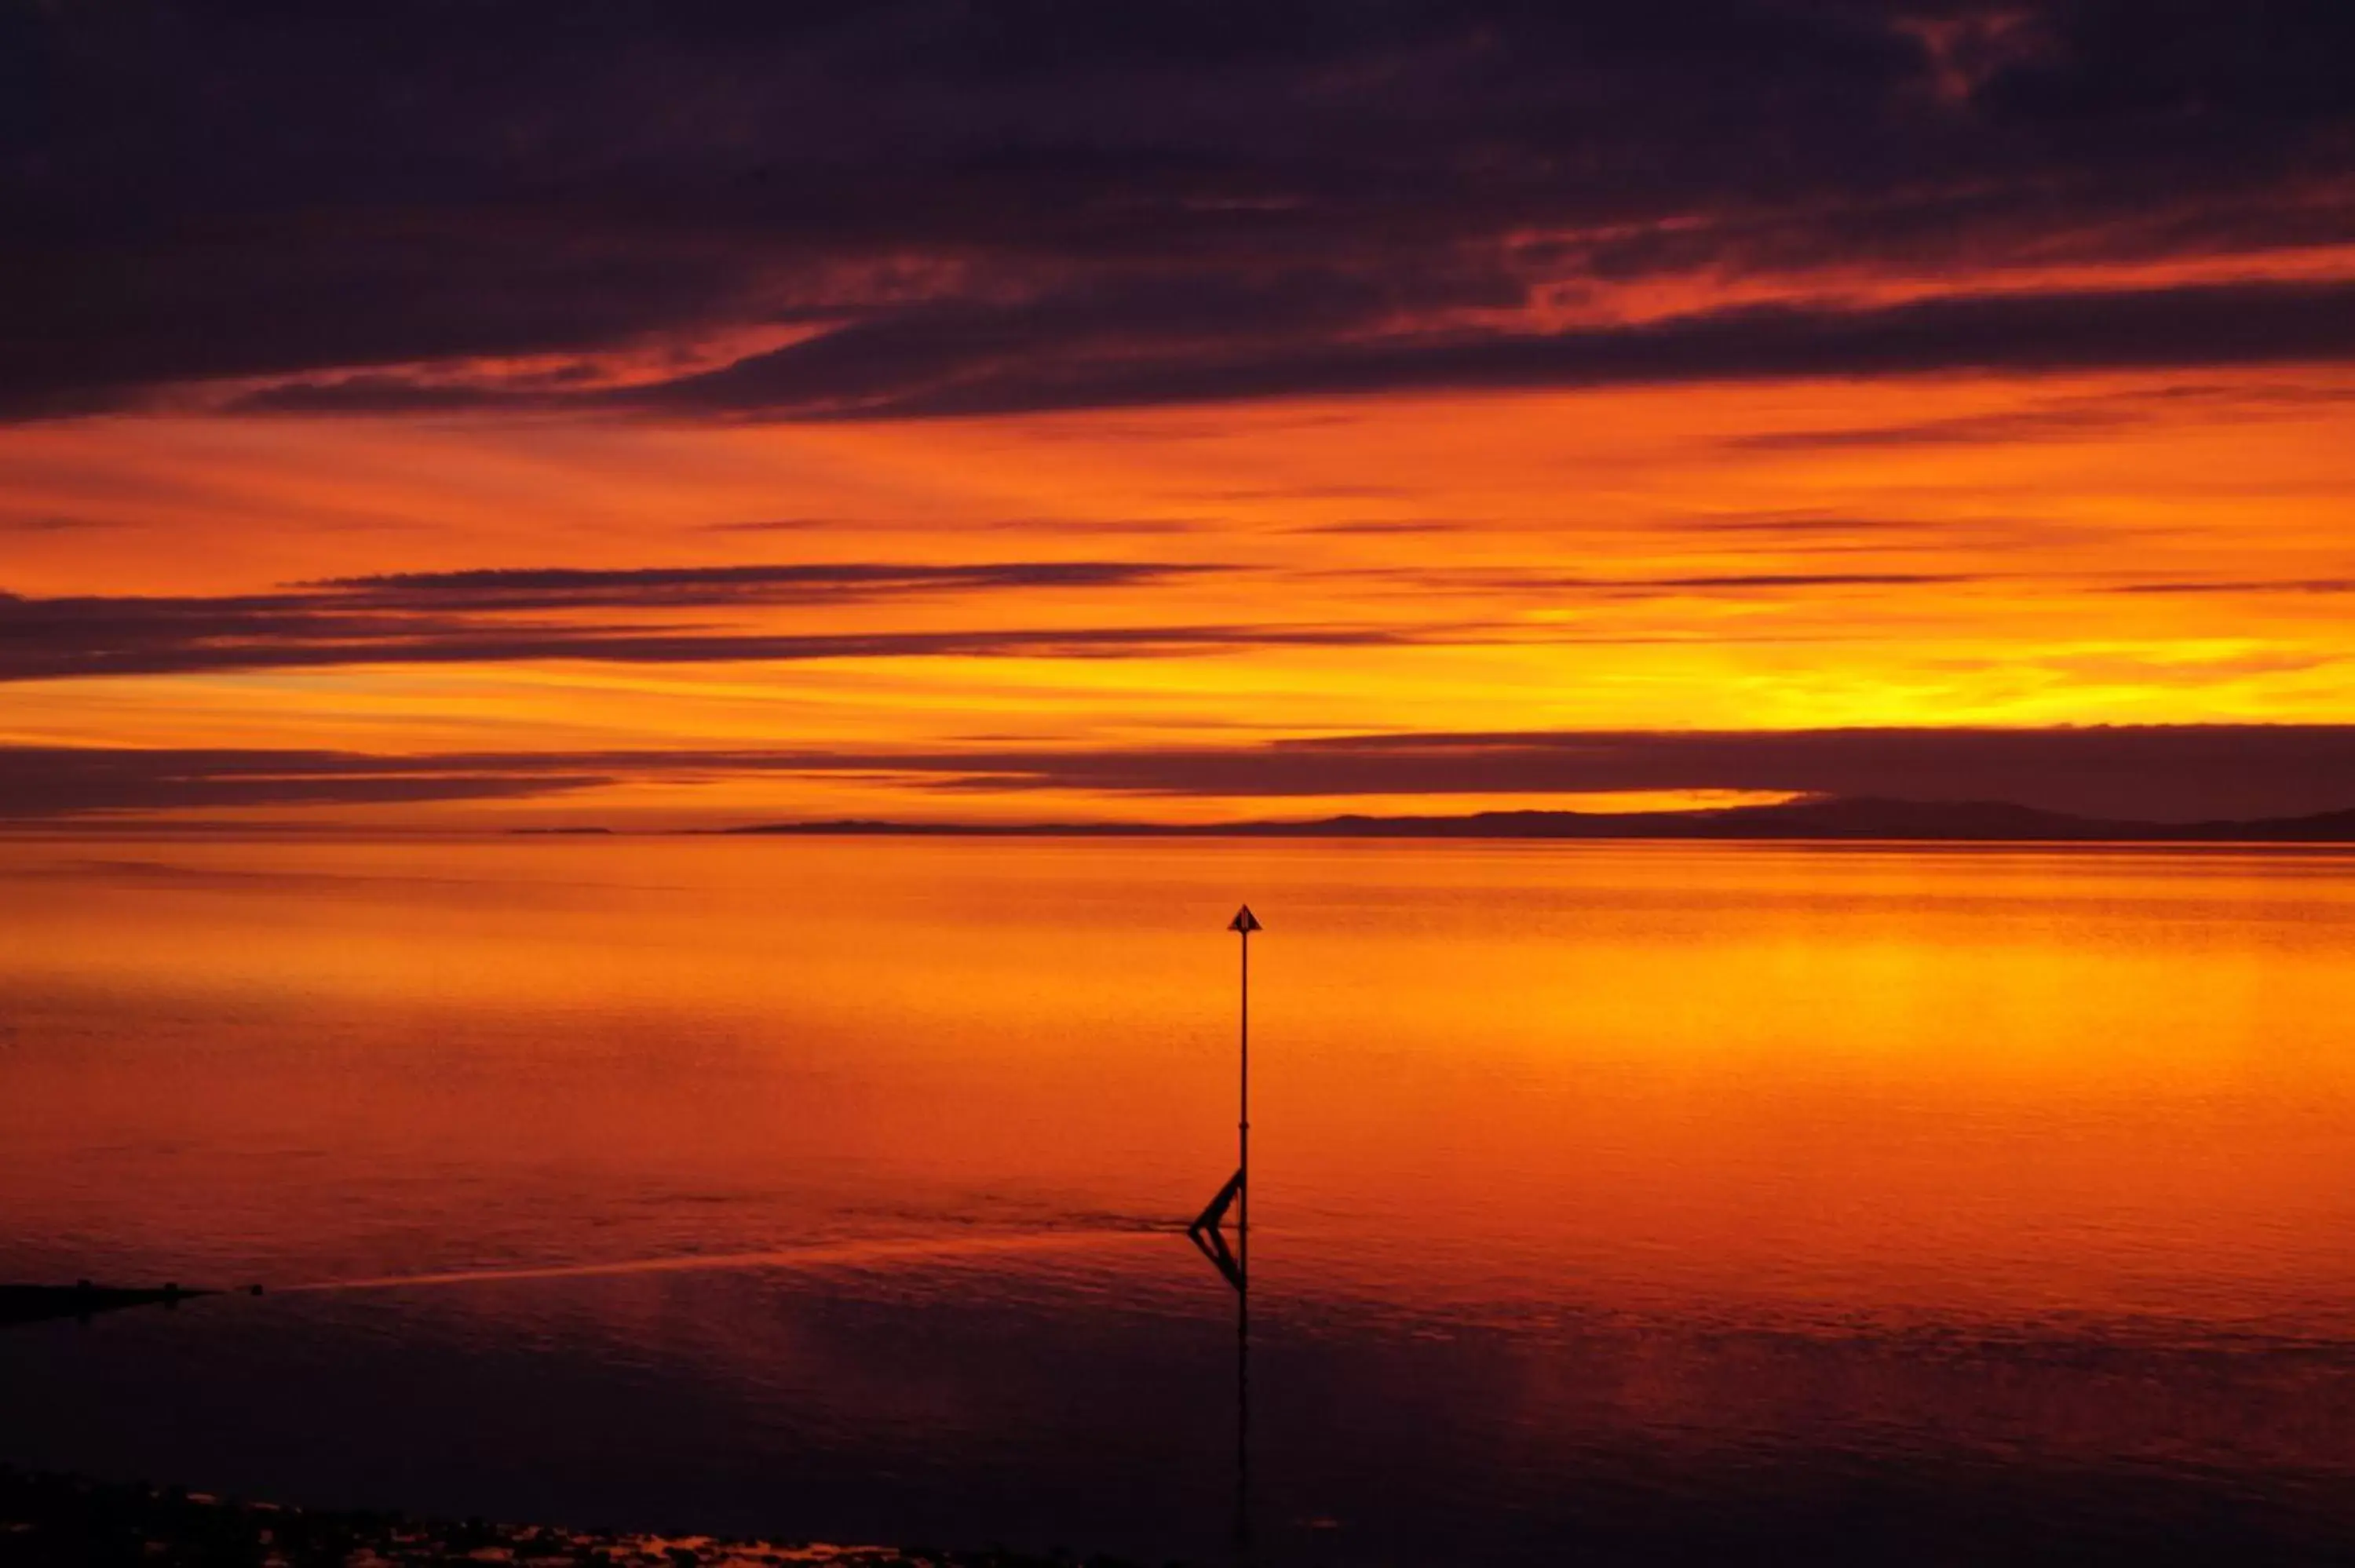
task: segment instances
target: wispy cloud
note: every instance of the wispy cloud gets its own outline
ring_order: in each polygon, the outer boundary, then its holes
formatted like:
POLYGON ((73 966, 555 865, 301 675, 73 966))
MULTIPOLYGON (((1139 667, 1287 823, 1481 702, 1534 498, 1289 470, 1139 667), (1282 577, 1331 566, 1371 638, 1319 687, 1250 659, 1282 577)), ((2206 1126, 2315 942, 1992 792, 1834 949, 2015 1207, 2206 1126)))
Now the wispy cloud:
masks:
POLYGON ((0 534, 76 534, 127 526, 123 523, 112 520, 53 514, 16 517, 0 517, 0 534))
POLYGON ((336 602, 386 608, 510 610, 611 605, 662 607, 739 602, 804 603, 981 590, 1127 587, 1227 568, 1208 565, 1074 561, 960 565, 845 563, 600 569, 539 567, 395 573, 320 579, 296 588, 331 590, 336 602))
POLYGON ((2316 577, 2284 579, 2209 579, 2136 582, 2118 585, 2111 591, 2125 594, 2169 596, 2184 595, 2329 595, 2355 593, 2355 577, 2316 577))
POLYGON ((1462 531, 1464 524, 1433 519, 1421 520, 1359 520, 1294 525, 1284 529, 1285 533, 1305 535, 1361 535, 1371 536, 1445 534, 1462 531))
POLYGON ((1407 640, 1408 633, 1372 627, 1314 623, 1001 626, 895 630, 774 630, 764 625, 718 626, 631 619, 687 609, 863 603, 884 598, 1130 588, 1220 567, 1106 562, 1036 562, 965 566, 843 564, 621 569, 527 568, 386 574, 301 583, 277 592, 211 597, 0 597, 0 681, 364 664, 450 664, 542 659, 660 663, 958 656, 1097 658, 1163 657, 1280 646, 1375 646, 1407 640))
POLYGON ((330 751, 249 749, 170 749, 0 746, 0 818, 21 820, 189 810, 333 805, 378 806, 539 797, 614 782, 614 777, 561 758, 383 758, 330 751))
MULTIPOLYGON (((1465 328, 1431 321, 1384 331, 1370 320, 1328 334, 1109 334, 1093 301, 1069 321, 1051 299, 1009 307, 980 304, 863 322, 718 369, 654 385, 578 395, 459 388, 420 389, 379 379, 288 385, 247 396, 235 406, 248 412, 387 412, 570 407, 673 418, 919 418, 1388 392, 1443 393, 1989 371, 2025 374, 2328 364, 2355 358, 2355 282, 2252 282, 1951 295, 1888 305, 1769 303, 1708 309, 1632 324, 1550 330, 1536 321, 1465 328)), ((1765 447, 1890 445, 2082 433, 2115 423, 2117 416, 2081 413, 1928 425, 1760 435, 1743 440, 1765 447)))
POLYGON ((1549 568, 1430 567, 1339 568, 1320 574, 1330 578, 1371 580, 1398 592, 1426 598, 1443 593, 1467 592, 1519 599, 1629 600, 1687 597, 1752 598, 1785 602, 1813 592, 1880 588, 1945 588, 1998 580, 1984 573, 1899 571, 1774 571, 1676 574, 1612 577, 1566 576, 1549 568))
POLYGON ((1039 536, 1180 535, 1200 531, 1206 520, 1197 518, 1068 516, 980 517, 960 515, 945 518, 800 518, 716 522, 699 525, 700 531, 721 534, 777 534, 815 535, 831 532, 945 534, 1007 533, 1039 536))
POLYGON ((1755 432, 1730 438, 1724 444, 1736 450, 1800 451, 1926 446, 1976 445, 2067 440, 2104 434, 2133 426, 2139 412, 2120 406, 2072 406, 2062 408, 2034 408, 2004 412, 1876 425, 1815 429, 1755 432))
POLYGON ((1286 646, 1378 646, 1409 641, 1407 633, 1352 626, 1213 624, 1128 627, 989 628, 932 631, 783 634, 643 630, 616 626, 493 630, 464 621, 242 611, 191 612, 182 601, 145 601, 171 607, 152 617, 134 601, 0 601, 0 682, 378 664, 469 664, 548 660, 656 664, 930 657, 1105 659, 1162 657, 1286 646), (16 613, 29 602, 35 613, 16 613))

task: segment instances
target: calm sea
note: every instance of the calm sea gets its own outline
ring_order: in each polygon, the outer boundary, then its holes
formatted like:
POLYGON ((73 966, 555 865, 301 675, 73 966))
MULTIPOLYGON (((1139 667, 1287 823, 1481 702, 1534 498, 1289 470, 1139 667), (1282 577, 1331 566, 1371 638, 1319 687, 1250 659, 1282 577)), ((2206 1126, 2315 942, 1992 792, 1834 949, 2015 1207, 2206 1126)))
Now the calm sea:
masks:
POLYGON ((269 1293, 0 1330, 0 1461, 318 1504, 820 1539, 1225 1560, 1242 1508, 1261 1562, 1350 1564, 1744 1557, 1800 1561, 2344 1559, 2355 1547, 2355 862, 2336 853, 1750 846, 573 839, 298 842, 110 837, 0 841, 0 1281, 267 1286, 269 1293), (1244 898, 1255 907, 1249 1431, 1238 1432, 1238 1300, 1181 1231, 1234 1165, 1236 941, 1222 927, 1244 898))

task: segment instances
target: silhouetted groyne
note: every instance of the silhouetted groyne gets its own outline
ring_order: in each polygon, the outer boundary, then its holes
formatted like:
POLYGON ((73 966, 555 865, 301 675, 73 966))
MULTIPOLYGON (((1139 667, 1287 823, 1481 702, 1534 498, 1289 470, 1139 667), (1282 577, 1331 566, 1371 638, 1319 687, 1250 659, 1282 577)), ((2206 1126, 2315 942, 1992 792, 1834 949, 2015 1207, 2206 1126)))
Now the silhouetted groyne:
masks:
POLYGON ((63 1319, 84 1319, 101 1313, 150 1305, 171 1307, 187 1299, 217 1293, 212 1291, 185 1288, 174 1283, 153 1288, 130 1288, 101 1287, 86 1280, 69 1286, 0 1285, 0 1327, 63 1319))

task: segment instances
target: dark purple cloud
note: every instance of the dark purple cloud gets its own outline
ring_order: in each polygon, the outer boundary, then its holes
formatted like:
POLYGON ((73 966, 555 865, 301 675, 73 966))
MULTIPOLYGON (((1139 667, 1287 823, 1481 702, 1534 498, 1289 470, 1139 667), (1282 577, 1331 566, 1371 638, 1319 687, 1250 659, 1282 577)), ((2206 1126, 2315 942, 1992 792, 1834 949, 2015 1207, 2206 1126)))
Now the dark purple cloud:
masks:
POLYGON ((19 417, 140 406, 165 387, 235 377, 293 378, 254 407, 435 408, 499 400, 406 373, 416 361, 597 352, 749 325, 811 328, 795 346, 627 398, 596 391, 581 367, 541 370, 501 397, 705 416, 937 414, 1328 391, 1989 368, 2344 361, 2350 304, 2328 286, 2240 285, 1713 313, 1646 326, 1545 334, 1499 326, 1542 287, 1563 298, 1649 277, 1796 277, 1831 262, 1968 283, 2015 268, 2242 256, 2355 238, 2355 14, 2338 0, 1699 0, 1675 5, 1213 0, 1180 6, 900 0, 775 6, 752 0, 369 0, 314 8, 234 0, 0 7, 0 410, 19 417))
POLYGON ((957 756, 958 788, 1076 788, 1132 793, 1261 798, 1361 794, 1486 794, 1721 789, 1880 796, 1924 800, 2002 800, 2054 810, 2156 820, 2298 814, 2355 806, 2355 726, 2219 726, 2024 728, 1864 728, 1798 731, 1562 732, 1374 736, 1284 741, 1251 747, 957 756))
POLYGON ((1130 587, 1223 568, 1215 566, 1132 562, 1071 561, 949 565, 838 563, 603 569, 551 567, 474 569, 379 574, 324 579, 296 587, 329 590, 323 600, 339 607, 481 611, 545 609, 588 606, 710 606, 741 602, 810 603, 978 590, 1130 587))
POLYGON ((1965 445, 2030 440, 2065 440, 2132 427, 2144 412, 2130 400, 2121 399, 2105 406, 2083 404, 1858 427, 1751 433, 1727 438, 1723 444, 1735 450, 1802 451, 1894 447, 1965 445))
POLYGON ((2229 580, 2187 580, 2140 582, 2119 585, 2112 591, 2128 594, 2151 595, 2240 595, 2261 594, 2300 595, 2328 595, 2355 593, 2355 577, 2229 580))
POLYGON ((376 664, 440 664, 539 660, 661 663, 941 656, 1114 658, 1167 656, 1279 646, 1378 645, 1404 640, 1404 633, 1349 626, 1184 624, 785 632, 705 623, 549 618, 550 612, 720 610, 738 606, 853 602, 954 591, 1128 587, 1200 568, 1116 563, 1031 563, 980 567, 829 566, 581 570, 557 568, 399 574, 337 579, 272 593, 211 597, 0 597, 0 682, 102 676, 376 664))
POLYGON ((159 809, 522 797, 572 791, 619 779, 752 775, 849 775, 931 786, 954 797, 980 791, 1077 790, 1136 798, 1146 819, 1153 798, 1213 797, 1236 802, 1238 815, 1284 815, 1284 802, 1316 795, 1567 795, 1597 791, 1755 790, 1938 801, 1998 801, 2101 818, 2171 821, 2305 815, 2355 807, 2355 726, 2224 725, 2046 728, 1867 728, 1778 732, 1598 731, 1357 736, 1244 746, 1095 750, 980 747, 926 750, 790 749, 442 754, 388 758, 335 751, 0 747, 0 816, 24 818, 159 809))
POLYGON ((610 782, 613 779, 554 758, 542 768, 528 759, 389 758, 329 751, 244 749, 156 749, 0 746, 0 819, 29 820, 94 813, 133 813, 173 810, 325 805, 388 805, 545 796, 610 782))
MULTIPOLYGON (((1214 564, 1070 561, 924 565, 843 563, 635 568, 495 568, 376 574, 293 584, 273 591, 229 595, 21 597, 0 591, 0 682, 215 671, 555 660, 664 663, 943 656, 1117 658, 1167 657, 1285 647, 1399 646, 1436 641, 1636 642, 1686 640, 1689 635, 1586 632, 1470 619, 1411 627, 1277 620, 1238 623, 988 625, 885 630, 781 630, 744 611, 948 598, 981 603, 1004 593, 1114 593, 1240 567, 1214 564)), ((1461 590, 1614 599, 1696 594, 1772 597, 1861 588, 1951 586, 1981 580, 1968 574, 1854 571, 1694 574, 1619 578, 1567 578, 1549 570, 1361 568, 1327 575, 1383 584, 1423 598, 1461 590)), ((1771 633, 1719 633, 1712 641, 1785 641, 1771 633)))
POLYGON ((1401 569, 1372 568, 1367 575, 1394 578, 1404 588, 1427 594, 1436 588, 1468 587, 1550 594, 1629 599, 1703 594, 1748 594, 1755 591, 1886 587, 1955 586, 1989 580, 1984 574, 1875 571, 1853 572, 1764 572, 1607 578, 1559 577, 1541 573, 1517 574, 1492 570, 1401 569))
POLYGON ((611 569, 508 568, 379 574, 293 585, 278 591, 224 596, 26 598, 0 592, 0 682, 194 671, 553 659, 645 662, 1028 653, 1112 658, 1296 641, 1380 641, 1337 629, 1188 626, 781 633, 711 622, 584 619, 584 612, 647 616, 758 607, 869 603, 883 599, 1054 589, 1117 590, 1220 567, 1195 565, 1071 561, 925 565, 838 563, 611 569))
MULTIPOLYGON (((1728 437, 1722 444, 1736 450, 1799 451, 1864 448, 1972 445, 1989 442, 2060 441, 2096 437, 2147 420, 2154 411, 2207 405, 2211 417, 2243 417, 2250 407, 2325 407, 2355 401, 2355 394, 2331 386, 2241 387, 2193 383, 2122 394, 2075 397, 1997 412, 1828 429, 1757 432, 1728 437)), ((2335 357, 2336 351, 2317 357, 2335 357)))
MULTIPOLYGON (((933 418, 1382 391, 1435 392, 1984 371, 2035 373, 2326 365, 2355 358, 2355 284, 2259 282, 1935 298, 1881 308, 1755 305, 1700 312, 1636 325, 1552 332, 1497 329, 1317 334, 1295 331, 1224 336, 1174 330, 1111 336, 1094 321, 1062 317, 1059 302, 960 310, 849 328, 658 386, 576 396, 362 381, 286 387, 245 398, 248 411, 391 412, 575 406, 692 418, 933 418)), ((1769 447, 1892 445, 2078 434, 2130 421, 2130 413, 2118 410, 1753 438, 1769 447)))

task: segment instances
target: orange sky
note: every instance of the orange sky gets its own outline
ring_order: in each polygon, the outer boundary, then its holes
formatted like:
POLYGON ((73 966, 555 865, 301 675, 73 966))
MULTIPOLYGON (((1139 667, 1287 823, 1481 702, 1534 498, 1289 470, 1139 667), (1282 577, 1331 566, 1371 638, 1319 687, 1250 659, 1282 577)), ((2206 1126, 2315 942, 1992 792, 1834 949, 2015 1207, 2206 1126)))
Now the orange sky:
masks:
MULTIPOLYGON (((606 570, 781 564, 1103 562, 1197 568, 1129 582, 819 595, 807 601, 537 609, 502 620, 791 635, 1216 627, 1212 644, 1076 658, 1067 649, 653 663, 571 657, 359 663, 23 680, 6 687, 0 741, 90 747, 326 747, 376 753, 703 748, 1205 746, 1357 732, 2341 721, 2355 718, 2354 376, 2312 371, 2051 377, 1959 376, 1543 393, 1390 396, 946 420, 716 425, 557 416, 441 418, 118 417, 0 429, 6 588, 25 598, 265 595, 326 577, 499 567, 606 570)), ((409 820, 679 823, 804 815, 1212 819, 1253 812, 1234 799, 1114 801, 1081 789, 942 791, 919 780, 713 774, 638 779, 558 798, 411 808, 409 820)), ((1281 814, 1566 802, 1477 795, 1291 798, 1281 814)))
POLYGON ((2120 0, 1710 0, 1690 9, 1473 5, 776 8, 517 1, 456 31, 369 9, 316 26, 274 12, 48 7, 1 41, 0 280, 0 821, 157 817, 418 825, 691 825, 831 815, 1035 821, 1684 804, 1880 792, 2179 820, 2355 808, 2355 185, 2344 8, 2187 0, 2158 22, 2120 0))

